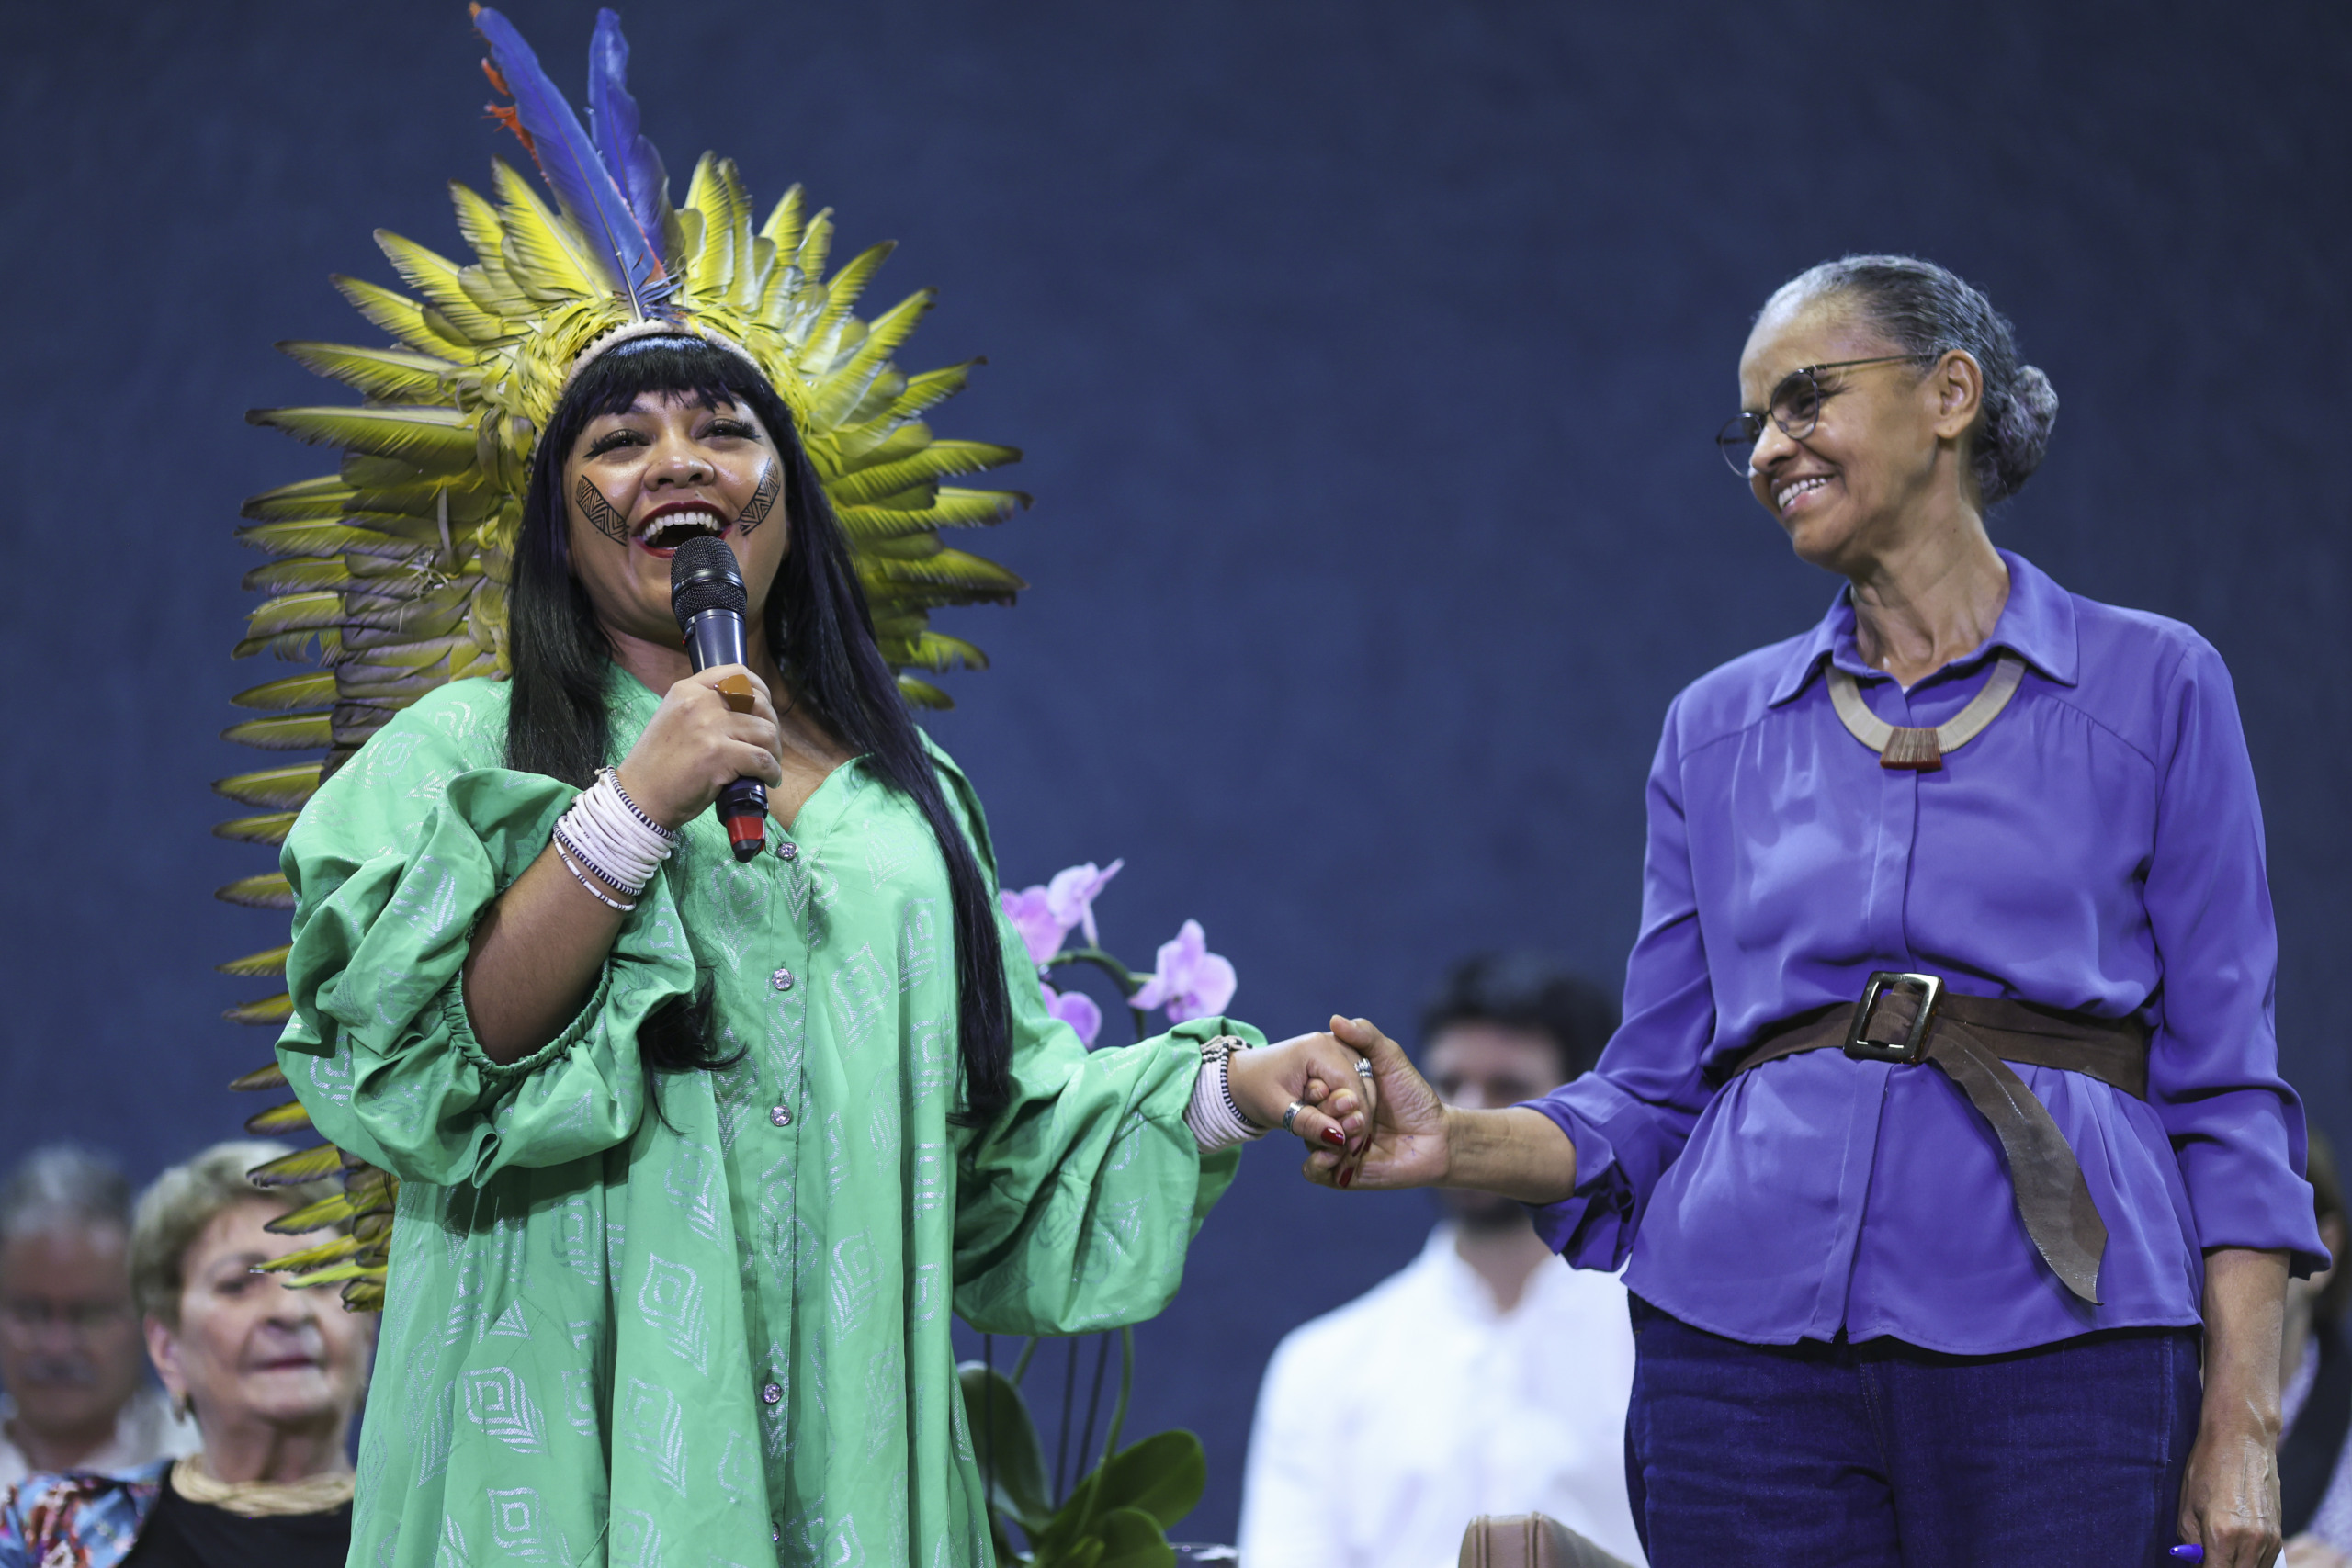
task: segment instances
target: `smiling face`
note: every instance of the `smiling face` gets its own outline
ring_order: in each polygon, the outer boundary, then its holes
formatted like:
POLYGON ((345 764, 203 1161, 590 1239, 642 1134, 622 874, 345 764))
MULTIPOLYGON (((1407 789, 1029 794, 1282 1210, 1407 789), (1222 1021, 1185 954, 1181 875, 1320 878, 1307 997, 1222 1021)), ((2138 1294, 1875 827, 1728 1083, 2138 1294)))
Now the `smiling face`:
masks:
POLYGON ((238 1201, 218 1213, 185 1253, 176 1326, 150 1316, 146 1327, 150 1353, 172 1398, 191 1398, 199 1429, 255 1422, 280 1427, 313 1427, 349 1418, 365 1385, 372 1347, 372 1320, 344 1311, 332 1292, 288 1289, 278 1278, 253 1274, 254 1266, 300 1248, 316 1239, 272 1235, 264 1226, 285 1211, 266 1199, 238 1201))
MULTIPOLYGON (((1850 578, 1896 551, 1942 501, 1973 502, 1966 484, 1968 433, 1975 422, 1981 385, 1974 360, 1953 350, 1922 375, 1918 361, 1897 361, 1819 373, 1821 398, 1816 422, 1806 434, 1794 438, 1770 420, 1750 457, 1749 482, 1757 500, 1783 525, 1800 558, 1850 578)), ((1743 409, 1763 411, 1784 378, 1803 367, 1896 355, 1902 351, 1846 299, 1819 295, 1775 298, 1761 315, 1743 352, 1738 371, 1743 409)))
POLYGON ((788 547, 788 523, 779 503, 784 467, 776 446, 753 412, 738 402, 707 409, 692 394, 647 393, 624 411, 590 419, 565 459, 563 476, 571 565, 605 629, 672 648, 680 640, 671 608, 670 563, 678 544, 698 533, 722 536, 739 558, 750 602, 750 629, 756 637, 766 594, 788 547))

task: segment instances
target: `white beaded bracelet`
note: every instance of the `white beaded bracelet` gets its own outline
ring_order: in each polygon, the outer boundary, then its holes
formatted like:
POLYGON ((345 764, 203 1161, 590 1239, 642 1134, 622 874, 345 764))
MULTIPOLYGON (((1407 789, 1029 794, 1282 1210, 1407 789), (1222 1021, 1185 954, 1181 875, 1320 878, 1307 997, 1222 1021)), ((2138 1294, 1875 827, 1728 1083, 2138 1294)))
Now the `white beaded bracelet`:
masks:
POLYGON ((1270 1129, 1257 1126, 1242 1115, 1230 1091, 1228 1061, 1233 1052, 1248 1048, 1248 1043, 1238 1036, 1227 1035, 1216 1038, 1202 1046, 1203 1063, 1183 1120, 1203 1154, 1264 1137, 1270 1129))
MULTIPOLYGON (((679 834, 656 823, 628 797, 612 769, 600 770, 595 783, 579 795, 557 824, 553 833, 559 854, 591 892, 604 897, 582 873, 582 869, 628 900, 639 896, 679 841, 679 834)), ((616 908, 629 907, 607 898, 604 900, 616 908)))

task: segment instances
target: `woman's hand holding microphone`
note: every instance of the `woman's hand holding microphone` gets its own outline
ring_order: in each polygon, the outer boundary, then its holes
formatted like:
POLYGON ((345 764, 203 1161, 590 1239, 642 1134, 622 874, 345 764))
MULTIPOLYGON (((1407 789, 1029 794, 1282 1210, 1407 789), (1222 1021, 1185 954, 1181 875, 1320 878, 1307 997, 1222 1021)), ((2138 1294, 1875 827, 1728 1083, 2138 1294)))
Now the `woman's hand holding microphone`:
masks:
POLYGON ((710 807, 722 789, 740 777, 755 778, 773 787, 783 783, 781 724, 766 684, 741 664, 718 665, 677 680, 669 689, 650 722, 616 771, 622 789, 646 814, 673 831, 710 807))

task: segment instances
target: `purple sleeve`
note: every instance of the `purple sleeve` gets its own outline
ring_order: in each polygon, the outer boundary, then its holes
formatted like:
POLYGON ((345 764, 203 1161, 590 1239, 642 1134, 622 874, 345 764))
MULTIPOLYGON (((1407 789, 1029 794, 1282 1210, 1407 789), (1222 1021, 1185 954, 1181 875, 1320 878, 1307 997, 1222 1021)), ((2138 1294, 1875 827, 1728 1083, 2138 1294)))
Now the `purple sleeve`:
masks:
POLYGON ((1614 1270, 1626 1261, 1644 1209, 1659 1179, 1680 1153, 1714 1090, 1703 1079, 1701 1062, 1714 1028, 1714 1007, 1700 927, 1683 802, 1678 739, 1679 698, 1669 714, 1646 788, 1647 827, 1642 924, 1627 966, 1623 1021, 1592 1072, 1528 1105, 1554 1120, 1575 1143, 1577 1187, 1568 1200, 1532 1210, 1539 1234, 1574 1266, 1614 1270))
POLYGON ((2229 676, 2218 653, 2199 638, 2186 651, 2169 685, 2154 846, 2146 874, 2144 900, 2162 975, 2151 1045, 2149 1096, 2179 1160, 2200 1246, 2292 1250, 2295 1274, 2326 1267, 2304 1168, 2306 1134, 2301 1100, 2278 1076, 2274 1016, 2277 946, 2258 798, 2229 676))

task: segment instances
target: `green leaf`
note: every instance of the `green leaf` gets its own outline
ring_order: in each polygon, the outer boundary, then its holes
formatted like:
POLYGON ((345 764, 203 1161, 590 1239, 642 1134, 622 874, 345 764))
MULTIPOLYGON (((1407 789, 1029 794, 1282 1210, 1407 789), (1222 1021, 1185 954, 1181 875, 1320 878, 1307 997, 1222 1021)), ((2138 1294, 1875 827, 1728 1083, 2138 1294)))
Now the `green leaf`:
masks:
POLYGON ((1205 1485, 1205 1457, 1201 1442, 1193 1432, 1180 1429, 1156 1434, 1113 1456, 1101 1470, 1102 1504, 1109 1510, 1137 1509, 1158 1520, 1162 1528, 1174 1525, 1197 1506, 1205 1485))
POLYGON ((961 1363, 957 1371, 978 1461, 990 1483, 990 1506, 1012 1517, 1033 1540, 1042 1532, 1053 1516, 1043 1462, 1041 1445, 1031 1416, 1015 1385, 1002 1374, 976 1361, 961 1363))
POLYGON ((1114 1508, 1103 1516, 1095 1526, 1104 1547, 1099 1568, 1175 1568, 1175 1550, 1168 1543, 1161 1524, 1146 1512, 1133 1508, 1114 1508))

